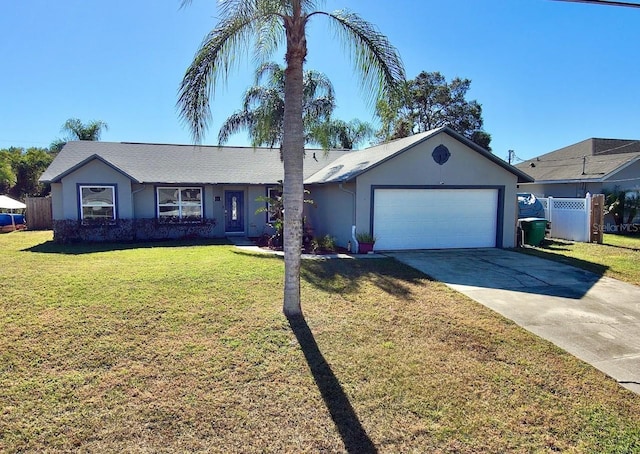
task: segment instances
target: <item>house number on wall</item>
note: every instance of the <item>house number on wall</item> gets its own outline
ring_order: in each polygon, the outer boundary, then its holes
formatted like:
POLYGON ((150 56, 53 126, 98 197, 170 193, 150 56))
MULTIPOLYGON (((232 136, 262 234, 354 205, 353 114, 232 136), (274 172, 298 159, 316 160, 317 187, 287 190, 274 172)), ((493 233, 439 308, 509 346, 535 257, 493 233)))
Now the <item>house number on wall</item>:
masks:
POLYGON ((447 147, 441 144, 436 147, 432 153, 432 158, 433 156, 434 161, 440 165, 442 165, 447 162, 449 158, 451 155, 447 147))

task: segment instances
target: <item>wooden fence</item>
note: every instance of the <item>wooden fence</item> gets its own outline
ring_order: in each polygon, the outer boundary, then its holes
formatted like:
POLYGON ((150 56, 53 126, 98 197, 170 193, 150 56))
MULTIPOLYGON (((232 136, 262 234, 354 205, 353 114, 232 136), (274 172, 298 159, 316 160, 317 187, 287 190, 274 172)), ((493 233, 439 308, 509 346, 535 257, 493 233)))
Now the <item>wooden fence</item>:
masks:
POLYGON ((52 205, 50 197, 27 197, 25 203, 27 205, 26 214, 27 228, 30 230, 45 230, 52 229, 52 205))
POLYGON ((603 243, 604 221, 604 212, 605 198, 604 194, 596 194, 591 197, 590 229, 590 242, 595 242, 601 244, 603 243))

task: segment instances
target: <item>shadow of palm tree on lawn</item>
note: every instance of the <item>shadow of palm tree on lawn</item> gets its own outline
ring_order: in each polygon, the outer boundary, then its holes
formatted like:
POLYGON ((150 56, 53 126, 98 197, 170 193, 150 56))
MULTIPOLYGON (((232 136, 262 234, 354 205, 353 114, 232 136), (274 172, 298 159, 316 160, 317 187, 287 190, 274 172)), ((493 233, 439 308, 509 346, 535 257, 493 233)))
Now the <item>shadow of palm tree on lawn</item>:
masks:
POLYGON ((372 259, 303 261, 301 269, 301 278, 314 287, 323 291, 344 294, 358 293, 365 281, 369 281, 388 294, 407 299, 412 299, 412 291, 408 284, 418 283, 425 279, 430 280, 427 276, 390 258, 372 259))
POLYGON ((311 331, 303 316, 288 317, 289 324, 298 341, 318 388, 344 443, 347 453, 378 453, 376 448, 364 429, 337 378, 334 374, 319 348, 311 331))
POLYGON ((120 243, 114 242, 82 242, 67 244, 57 243, 51 240, 22 250, 26 252, 71 255, 78 255, 95 253, 138 249, 167 248, 205 246, 230 246, 232 243, 225 239, 215 239, 183 239, 155 240, 132 242, 124 242, 120 243))

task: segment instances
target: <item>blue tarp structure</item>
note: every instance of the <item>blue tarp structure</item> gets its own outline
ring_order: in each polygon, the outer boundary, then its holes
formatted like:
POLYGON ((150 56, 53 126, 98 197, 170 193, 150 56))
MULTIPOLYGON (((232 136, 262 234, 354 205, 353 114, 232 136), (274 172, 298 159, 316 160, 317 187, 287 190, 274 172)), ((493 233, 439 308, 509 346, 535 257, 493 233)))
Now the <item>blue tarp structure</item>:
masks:
POLYGON ((4 195, 0 195, 0 233, 5 233, 17 230, 21 230, 26 228, 25 220, 23 214, 13 214, 13 210, 23 210, 27 207, 25 204, 4 195), (9 213, 5 213, 2 211, 9 211, 9 213))
POLYGON ((4 213, 0 213, 0 227, 8 226, 16 224, 25 224, 24 215, 4 213))
POLYGON ((525 193, 518 193, 517 195, 519 212, 518 217, 519 219, 528 218, 545 218, 545 212, 544 208, 542 204, 533 194, 525 193))

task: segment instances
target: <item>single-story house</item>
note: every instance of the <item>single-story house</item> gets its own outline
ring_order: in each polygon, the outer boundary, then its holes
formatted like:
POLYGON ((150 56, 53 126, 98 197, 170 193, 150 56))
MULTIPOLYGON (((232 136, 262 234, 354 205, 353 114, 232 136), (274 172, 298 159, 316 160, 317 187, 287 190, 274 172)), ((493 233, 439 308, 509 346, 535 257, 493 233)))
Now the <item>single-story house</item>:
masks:
MULTIPOLYGON (((332 235, 341 247, 353 240, 354 231, 370 233, 377 237, 376 250, 481 247, 511 247, 515 245, 517 208, 516 195, 518 183, 531 182, 531 177, 448 128, 444 127, 359 151, 331 150, 305 150, 305 183, 316 205, 304 209, 316 236, 332 235)), ((51 183, 55 239, 59 241, 108 240, 128 240, 187 237, 261 236, 268 228, 267 212, 255 212, 265 204, 255 199, 269 194, 284 175, 278 149, 124 143, 80 141, 66 144, 39 181, 51 183)))
POLYGON ((586 193, 596 194, 617 191, 615 190, 634 191, 640 190, 640 140, 633 140, 592 138, 537 157, 518 164, 516 167, 534 178, 534 182, 521 185, 521 192, 529 192, 539 197, 585 197, 586 193))

